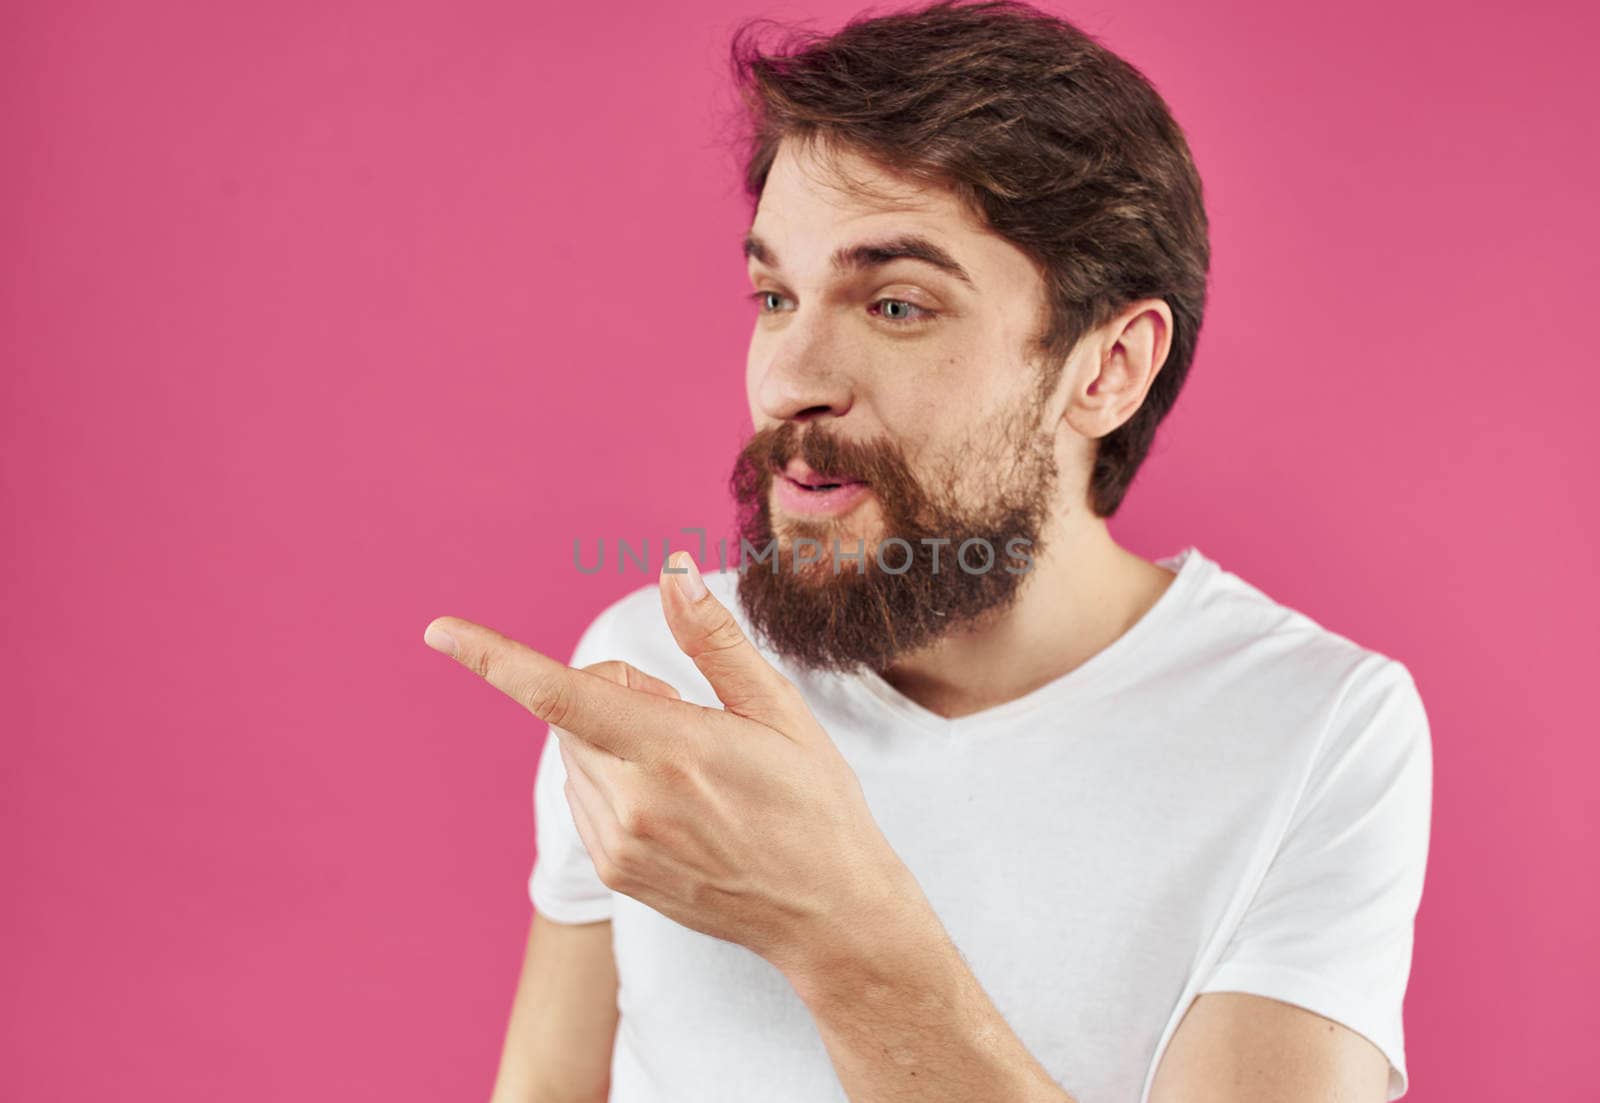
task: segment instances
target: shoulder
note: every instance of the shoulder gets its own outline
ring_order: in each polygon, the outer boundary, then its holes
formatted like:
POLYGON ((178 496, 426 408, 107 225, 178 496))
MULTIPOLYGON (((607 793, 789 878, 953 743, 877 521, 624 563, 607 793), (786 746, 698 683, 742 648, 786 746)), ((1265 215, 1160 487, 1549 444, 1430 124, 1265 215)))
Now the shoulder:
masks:
POLYGON ((1408 666, 1396 657, 1331 628, 1316 617, 1281 600, 1212 560, 1205 560, 1184 613, 1181 645, 1173 656, 1208 689, 1206 697, 1225 696, 1252 715, 1264 710, 1262 719, 1280 731, 1295 730, 1327 752, 1329 743, 1355 738, 1358 731, 1376 722, 1426 738, 1426 720, 1418 687, 1408 666))
POLYGON ((1195 629, 1260 670, 1273 672, 1282 677, 1320 684, 1333 692, 1369 680, 1410 680, 1410 673, 1400 660, 1334 629, 1307 612, 1284 602, 1237 574, 1208 559, 1189 610, 1195 629))

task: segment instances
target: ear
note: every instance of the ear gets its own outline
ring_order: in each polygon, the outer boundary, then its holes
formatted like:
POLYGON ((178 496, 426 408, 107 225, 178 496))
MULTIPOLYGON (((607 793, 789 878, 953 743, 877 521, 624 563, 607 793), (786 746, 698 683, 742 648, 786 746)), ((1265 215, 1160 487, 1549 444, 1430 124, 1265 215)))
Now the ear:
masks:
POLYGON ((1130 303, 1112 319, 1084 337, 1078 348, 1085 361, 1078 369, 1064 415, 1074 430, 1088 439, 1102 438, 1130 419, 1142 403, 1170 352, 1173 328, 1171 308, 1163 299, 1149 298, 1130 303))

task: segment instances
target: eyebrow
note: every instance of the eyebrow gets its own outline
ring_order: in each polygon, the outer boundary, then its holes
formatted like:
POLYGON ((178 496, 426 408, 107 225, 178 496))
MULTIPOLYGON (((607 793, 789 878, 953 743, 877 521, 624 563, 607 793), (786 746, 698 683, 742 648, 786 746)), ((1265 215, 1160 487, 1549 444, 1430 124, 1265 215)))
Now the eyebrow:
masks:
MULTIPOLYGON (((842 274, 880 267, 898 259, 914 259, 930 265, 975 288, 974 282, 964 267, 945 249, 926 237, 916 234, 901 234, 888 238, 839 248, 832 255, 831 264, 834 271, 842 274)), ((773 251, 759 236, 747 232, 743 239, 743 254, 774 270, 781 268, 773 251)))

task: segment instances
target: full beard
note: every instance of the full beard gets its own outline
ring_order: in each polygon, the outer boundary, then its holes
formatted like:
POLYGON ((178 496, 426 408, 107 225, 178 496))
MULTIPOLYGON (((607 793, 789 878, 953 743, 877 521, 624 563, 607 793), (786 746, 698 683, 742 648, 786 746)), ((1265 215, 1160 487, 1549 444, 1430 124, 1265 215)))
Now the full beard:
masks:
POLYGON ((737 505, 740 552, 738 598, 754 632, 771 648, 803 668, 847 672, 863 666, 879 672, 960 629, 979 627, 1014 604, 1031 562, 1041 552, 1040 538, 1053 498, 1057 472, 1050 443, 1036 436, 1037 418, 1001 435, 999 461, 985 465, 1007 475, 978 508, 964 508, 956 498, 954 473, 930 490, 918 481, 893 443, 881 438, 863 443, 838 440, 813 425, 803 433, 793 421, 756 433, 741 451, 729 482, 737 505), (864 538, 842 535, 846 526, 838 519, 784 515, 776 532, 769 503, 773 478, 796 455, 817 472, 846 473, 869 484, 883 517, 881 532, 864 538), (793 550, 799 539, 815 540, 822 547, 819 559, 797 569, 793 550), (752 562, 749 555, 773 548, 770 561, 752 562), (967 541, 984 541, 968 547, 963 559, 957 555, 967 541))

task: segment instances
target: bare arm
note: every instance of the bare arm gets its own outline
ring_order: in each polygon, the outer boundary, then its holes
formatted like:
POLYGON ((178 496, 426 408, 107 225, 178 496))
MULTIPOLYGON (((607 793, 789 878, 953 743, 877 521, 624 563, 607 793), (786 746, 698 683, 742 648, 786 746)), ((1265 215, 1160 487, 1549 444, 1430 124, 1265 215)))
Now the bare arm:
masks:
POLYGON ((1387 1096, 1388 1060, 1374 1043, 1348 1027, 1296 1006, 1253 994, 1211 991, 1195 998, 1164 1054, 1150 1096, 1152 1103, 1241 1103, 1283 1100, 1346 1100, 1382 1102, 1387 1096))
POLYGON ((617 981, 609 921, 578 924, 560 924, 535 913, 531 922, 523 965, 513 1004, 491 1103, 604 1103, 608 1095, 610 1066, 617 1022, 617 981))
MULTIPOLYGON (((850 1101, 857 1103, 1072 1103, 1076 1100, 1038 1064, 993 1005, 930 910, 896 912, 884 906, 879 927, 868 921, 845 925, 832 945, 815 940, 821 955, 785 970, 814 1018, 850 1101)), ((1380 1103, 1386 1097, 1387 1059, 1373 1043, 1343 1025, 1287 1003, 1250 994, 1218 992, 1197 997, 1175 1033, 1152 1087, 1151 1103, 1380 1103)))

